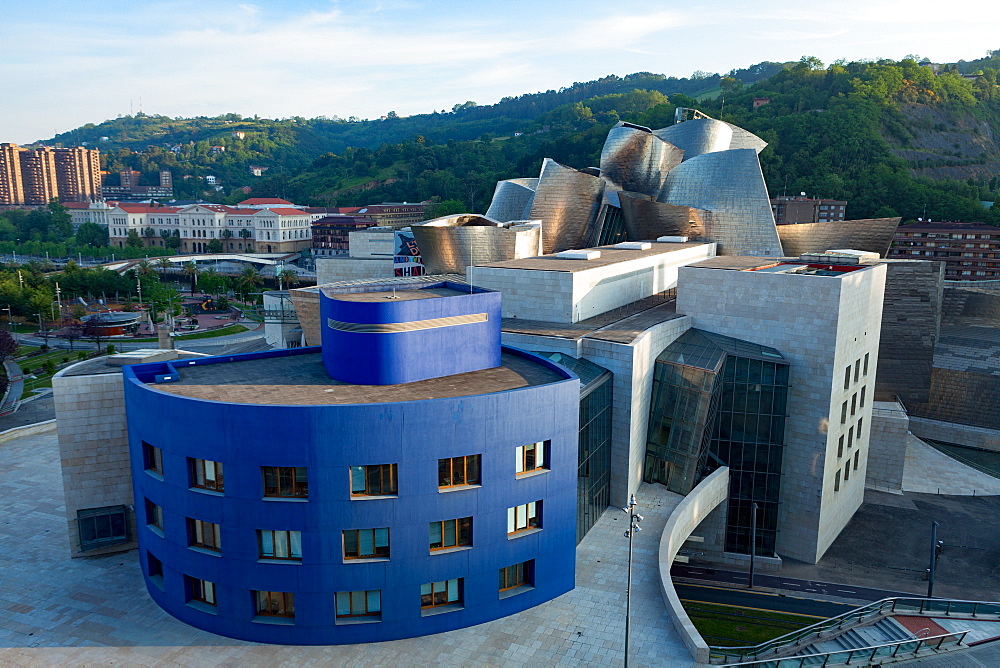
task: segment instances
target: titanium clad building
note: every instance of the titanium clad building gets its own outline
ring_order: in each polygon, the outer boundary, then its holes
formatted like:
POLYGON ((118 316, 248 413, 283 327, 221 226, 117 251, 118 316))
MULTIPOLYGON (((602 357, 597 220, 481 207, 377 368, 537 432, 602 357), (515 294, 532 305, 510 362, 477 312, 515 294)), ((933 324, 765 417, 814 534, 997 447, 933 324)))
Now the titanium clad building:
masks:
POLYGON ((564 367, 537 355, 499 346, 499 293, 442 283, 421 290, 322 296, 324 347, 139 365, 125 369, 125 390, 140 557, 149 595, 172 616, 209 632, 252 641, 287 644, 362 643, 423 635, 475 625, 530 608, 574 588, 577 502, 579 378, 564 367), (325 359, 332 345, 351 346, 353 364, 343 356, 325 359), (365 369, 380 371, 359 385, 350 378, 365 369), (456 332, 468 328, 465 345, 451 345, 456 332), (351 336, 371 339, 361 346, 351 336))

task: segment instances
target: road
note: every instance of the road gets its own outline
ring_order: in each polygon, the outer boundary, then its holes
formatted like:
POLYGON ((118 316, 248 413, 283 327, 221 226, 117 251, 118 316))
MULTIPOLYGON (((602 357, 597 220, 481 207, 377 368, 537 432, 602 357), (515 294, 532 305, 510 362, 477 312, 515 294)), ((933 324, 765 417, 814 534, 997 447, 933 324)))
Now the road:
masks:
POLYGON ((824 619, 850 611, 856 607, 852 605, 799 597, 792 595, 777 594, 703 585, 680 584, 675 582, 674 586, 680 599, 684 601, 692 601, 757 609, 803 615, 824 619))
MULTIPOLYGON (((834 583, 805 580, 756 573, 754 579, 755 586, 786 591, 790 593, 804 596, 817 595, 873 601, 891 597, 914 597, 914 594, 901 592, 834 583)), ((746 572, 713 569, 708 567, 679 564, 674 563, 670 574, 676 578, 683 578, 711 582, 748 585, 749 578, 746 572)))
MULTIPOLYGON (((262 339, 264 335, 263 326, 257 329, 224 336, 199 339, 175 340, 175 347, 188 350, 197 351, 201 348, 215 348, 230 344, 245 343, 258 339, 262 339)), ((118 351, 125 351, 153 348, 157 346, 156 341, 136 342, 125 339, 112 338, 102 340, 101 349, 109 343, 113 343, 118 351)), ((46 342, 40 337, 25 335, 18 335, 18 342, 24 345, 39 346, 46 342)), ((93 350, 97 347, 94 342, 79 339, 73 342, 72 350, 93 350)), ((51 348, 70 349, 70 343, 65 340, 49 337, 48 344, 51 348)), ((259 324, 252 322, 240 322, 244 326, 253 327, 259 324)))

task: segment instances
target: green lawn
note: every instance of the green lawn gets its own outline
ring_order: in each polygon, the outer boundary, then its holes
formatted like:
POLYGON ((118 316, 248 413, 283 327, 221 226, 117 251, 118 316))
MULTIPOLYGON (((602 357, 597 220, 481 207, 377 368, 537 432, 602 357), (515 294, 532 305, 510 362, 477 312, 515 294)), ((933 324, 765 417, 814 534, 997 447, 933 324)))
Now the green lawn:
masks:
POLYGON ((730 606, 715 605, 706 603, 682 600, 685 610, 699 632, 709 645, 722 647, 754 645, 774 639, 796 630, 820 622, 819 618, 730 606))
MULTIPOLYGON (((242 325, 234 324, 215 330, 182 335, 174 337, 175 341, 181 341, 219 337, 248 331, 248 328, 242 325)), ((142 338, 140 339, 131 339, 127 342, 158 342, 157 338, 142 338)), ((108 341, 113 343, 116 341, 108 341)))

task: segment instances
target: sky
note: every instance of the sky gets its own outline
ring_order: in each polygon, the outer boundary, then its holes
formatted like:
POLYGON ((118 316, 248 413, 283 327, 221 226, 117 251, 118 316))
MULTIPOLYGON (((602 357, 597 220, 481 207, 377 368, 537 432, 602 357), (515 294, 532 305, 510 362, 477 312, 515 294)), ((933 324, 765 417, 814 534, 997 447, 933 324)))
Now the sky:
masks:
POLYGON ((788 0, 634 0, 630 2, 583 0, 434 0, 253 0, 231 2, 220 0, 0 0, 0 142, 30 143, 87 124, 139 112, 172 116, 214 116, 229 112, 273 118, 293 116, 376 118, 392 110, 403 116, 445 109, 468 100, 490 105, 505 96, 555 89, 606 76, 644 71, 684 77, 696 70, 723 73, 767 60, 783 62, 809 55, 824 61, 899 58, 913 54, 939 62, 975 59, 1000 46, 1000 4, 992 0, 812 0, 790 8, 788 0))

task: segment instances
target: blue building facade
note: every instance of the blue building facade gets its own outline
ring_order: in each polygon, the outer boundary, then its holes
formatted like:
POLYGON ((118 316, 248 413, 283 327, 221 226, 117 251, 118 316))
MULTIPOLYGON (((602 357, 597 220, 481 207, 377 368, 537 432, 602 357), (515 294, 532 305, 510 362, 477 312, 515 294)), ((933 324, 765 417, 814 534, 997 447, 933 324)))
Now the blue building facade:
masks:
MULTIPOLYGON (((504 348, 499 367, 479 373, 517 373, 526 380, 521 386, 491 391, 492 376, 462 375, 478 391, 456 390, 453 396, 420 399, 420 384, 405 385, 399 401, 384 400, 399 388, 382 387, 378 401, 346 403, 297 403, 282 399, 282 384, 295 384, 296 378, 275 379, 275 394, 248 402, 245 393, 260 385, 238 379, 255 365, 294 364, 300 369, 323 368, 319 347, 126 367, 124 374, 140 553, 149 594, 166 611, 189 624, 217 634, 254 641, 289 644, 345 644, 406 638, 471 626, 527 609, 574 587, 579 379, 564 367, 530 353, 504 348), (203 390, 217 376, 218 399, 206 399, 203 390)), ((333 380, 307 389, 314 393, 358 390, 333 380)), ((417 305, 439 300, 434 298, 409 301, 417 305)))

